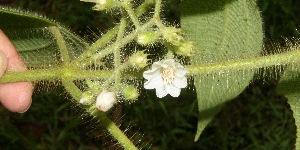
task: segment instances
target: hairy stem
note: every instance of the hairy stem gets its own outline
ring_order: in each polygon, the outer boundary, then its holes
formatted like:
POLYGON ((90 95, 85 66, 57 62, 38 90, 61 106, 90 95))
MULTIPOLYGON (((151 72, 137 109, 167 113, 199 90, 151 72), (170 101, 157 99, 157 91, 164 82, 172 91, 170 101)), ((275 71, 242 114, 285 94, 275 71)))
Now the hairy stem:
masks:
POLYGON ((107 70, 103 71, 99 70, 84 70, 72 69, 64 67, 60 68, 43 69, 29 70, 17 72, 13 72, 7 73, 3 76, 1 77, 0 82, 1 83, 15 82, 30 81, 40 81, 45 80, 49 81, 58 80, 64 78, 68 78, 76 80, 85 79, 105 79, 110 76, 111 76, 112 72, 112 71, 107 70))
MULTIPOLYGON (((92 55, 94 53, 98 50, 104 47, 106 44, 107 43, 113 39, 116 35, 118 31, 119 27, 119 25, 116 26, 112 29, 110 30, 104 35, 100 38, 93 44, 83 53, 81 55, 79 58, 75 60, 75 64, 77 64, 81 61, 87 59, 85 58, 92 57, 89 55, 92 55)), ((85 60, 88 61, 90 60, 85 60)))
MULTIPOLYGON (((187 70, 189 71, 190 75, 195 75, 225 72, 236 71, 241 70, 249 70, 253 69, 264 68, 274 66, 284 65, 296 63, 300 63, 300 49, 296 50, 274 55, 267 56, 263 56, 250 59, 242 59, 216 63, 208 64, 194 65, 190 65, 186 66, 187 70)), ((70 78, 75 80, 86 79, 96 79, 94 80, 106 79, 112 75, 112 71, 106 70, 80 70, 75 68, 71 69, 66 67, 61 68, 41 69, 7 73, 1 77, 0 82, 1 83, 15 82, 26 81, 54 80, 64 78, 70 78)), ((124 78, 129 77, 136 77, 134 76, 125 75, 124 78)), ((124 70, 123 68, 119 71, 124 70)))
MULTIPOLYGON (((93 44, 90 47, 87 44, 86 47, 89 47, 78 59, 75 59, 75 63, 71 63, 77 65, 78 64, 83 60, 88 63, 91 60, 85 60, 87 58, 90 58, 92 54, 104 47, 105 45, 115 37, 118 31, 119 27, 119 25, 117 25, 110 30, 98 40, 93 44)), ((135 12, 132 12, 136 19, 134 19, 138 21, 137 17, 141 16, 144 13, 154 4, 155 0, 147 0, 138 7, 135 12)), ((104 56, 98 56, 101 58, 110 53, 111 52, 107 49, 103 55, 104 56)), ((97 54, 100 55, 102 54, 97 54)), ((102 51, 101 53, 103 53, 102 51)))
POLYGON ((70 59, 69 52, 64 39, 62 35, 57 27, 53 26, 54 27, 50 27, 49 29, 55 37, 57 42, 57 44, 59 48, 61 56, 61 59, 64 64, 67 65, 70 63, 70 59))
MULTIPOLYGON (((114 48, 114 61, 115 73, 114 71, 115 79, 115 90, 118 90, 120 86, 121 82, 121 72, 119 68, 121 67, 121 55, 120 51, 121 47, 118 45, 117 44, 114 48)), ((124 16, 121 18, 120 27, 118 33, 118 35, 115 43, 119 43, 122 39, 125 33, 126 24, 126 20, 124 16)))
MULTIPOLYGON (((295 50, 279 54, 274 55, 257 57, 253 58, 245 59, 233 60, 225 62, 221 62, 209 64, 191 65, 186 66, 187 70, 189 71, 190 75, 195 75, 224 72, 242 70, 248 70, 262 68, 266 68, 266 67, 291 64, 300 62, 300 49, 295 50)), ((68 77, 75 80, 86 79, 106 79, 112 75, 112 71, 106 70, 79 70, 79 69, 63 67, 63 68, 40 69, 34 70, 29 70, 18 72, 13 72, 7 73, 0 78, 0 83, 16 82, 25 81, 33 81, 48 80, 48 81, 60 79, 64 77, 68 77)), ((124 78, 129 77, 139 77, 139 75, 130 76, 128 75, 124 75, 124 78)), ((125 69, 119 69, 121 71, 125 69)))
POLYGON ((105 113, 97 113, 93 116, 98 120, 99 120, 102 126, 104 126, 113 137, 118 140, 118 142, 122 145, 124 149, 129 150, 138 150, 138 149, 126 135, 120 130, 116 124, 109 119, 105 113))
MULTIPOLYGON (((114 122, 107 117, 106 113, 100 112, 93 104, 93 106, 85 108, 87 112, 93 116, 96 120, 98 120, 101 125, 106 128, 109 133, 126 149, 131 150, 137 150, 137 148, 135 146, 128 138, 118 127, 114 122)), ((63 79, 62 82, 66 90, 72 95, 74 99, 79 100, 81 97, 82 92, 78 88, 73 82, 72 80, 68 79, 63 79)))
POLYGON ((286 64, 299 63, 300 61, 300 49, 296 50, 274 55, 264 56, 248 59, 242 59, 229 61, 225 62, 221 62, 209 64, 194 65, 188 66, 187 67, 188 70, 191 75, 207 74, 212 73, 228 72, 232 71, 245 70, 255 69, 273 66, 286 65, 286 64))
POLYGON ((141 26, 138 19, 133 10, 131 4, 127 3, 123 3, 123 6, 127 12, 129 17, 130 17, 132 21, 137 29, 141 28, 141 26))
POLYGON ((154 13, 154 17, 152 17, 156 19, 154 20, 160 20, 160 16, 161 6, 162 0, 156 0, 155 9, 154 13))
MULTIPOLYGON (((190 75, 195 75, 225 72, 235 71, 242 70, 248 70, 262 68, 279 65, 283 65, 296 63, 300 63, 300 49, 296 50, 274 55, 267 56, 263 56, 250 59, 242 59, 216 63, 208 64, 194 65, 190 65, 186 66, 187 70, 189 71, 190 75)), ((112 75, 112 71, 106 70, 80 70, 75 68, 71 69, 66 67, 61 67, 63 68, 42 69, 22 71, 20 72, 13 72, 7 73, 1 77, 0 82, 1 83, 15 82, 26 81, 55 80, 63 78, 70 78, 75 80, 86 79, 96 79, 94 80, 106 79, 112 75)), ((136 77, 134 76, 125 75, 124 78, 129 77, 136 77)), ((124 70, 123 68, 119 70, 124 70)))
POLYGON ((145 30, 151 26, 154 25, 154 21, 152 18, 150 21, 145 24, 139 29, 138 29, 135 31, 134 31, 128 35, 124 38, 118 43, 111 44, 110 46, 99 52, 99 53, 92 56, 94 60, 95 59, 100 59, 106 56, 111 53, 112 53, 114 47, 119 46, 117 47, 122 47, 126 44, 130 42, 141 32, 145 30))

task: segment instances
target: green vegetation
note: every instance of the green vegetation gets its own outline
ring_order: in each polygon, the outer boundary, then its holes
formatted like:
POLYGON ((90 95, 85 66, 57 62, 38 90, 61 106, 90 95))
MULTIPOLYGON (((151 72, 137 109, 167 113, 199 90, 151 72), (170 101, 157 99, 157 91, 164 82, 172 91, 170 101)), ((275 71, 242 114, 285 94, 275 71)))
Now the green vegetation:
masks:
MULTIPOLYGON (((149 92, 145 95, 140 95, 140 100, 132 104, 119 104, 110 116, 117 124, 122 122, 121 130, 128 130, 127 133, 139 147, 154 149, 226 149, 293 149, 295 141, 295 131, 294 120, 284 97, 279 95, 275 89, 278 79, 269 79, 268 84, 261 80, 254 81, 247 89, 234 100, 228 103, 225 107, 209 125, 201 136, 198 142, 193 142, 197 125, 198 110, 195 95, 190 95, 190 91, 194 90, 192 86, 183 91, 182 95, 178 98, 167 97, 162 99, 157 99, 154 92, 149 92)), ((82 115, 83 111, 67 100, 68 96, 59 88, 53 88, 60 83, 40 83, 37 87, 41 88, 34 94, 32 108, 24 114, 10 113, 0 105, 0 149, 85 149, 114 149, 118 147, 105 130, 101 129, 89 116, 82 115)), ((0 3, 15 7, 19 7, 41 13, 67 25, 75 32, 90 40, 98 36, 114 23, 114 18, 108 14, 104 15, 91 10, 91 5, 72 0, 66 0, 62 2, 57 0, 24 0, 20 1, 14 0, 0 3)), ((272 42, 282 41, 281 36, 289 38, 294 37, 300 37, 300 33, 296 30, 300 25, 300 3, 295 0, 259 0, 265 25, 265 37, 272 42)), ((178 12, 174 11, 179 6, 175 5, 169 5, 171 11, 166 11, 165 16, 172 20, 178 20, 178 12)))

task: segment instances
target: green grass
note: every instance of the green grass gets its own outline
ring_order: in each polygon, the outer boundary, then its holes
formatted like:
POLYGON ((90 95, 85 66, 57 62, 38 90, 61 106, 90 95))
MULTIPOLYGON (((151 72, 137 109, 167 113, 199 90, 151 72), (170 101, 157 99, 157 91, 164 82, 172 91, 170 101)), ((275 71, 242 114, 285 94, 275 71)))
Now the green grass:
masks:
MULTIPOLYGON (((198 149, 208 150, 212 149, 227 150, 254 150, 259 149, 266 150, 277 149, 284 150, 293 149, 295 138, 295 128, 293 117, 285 98, 276 92, 276 79, 268 84, 263 84, 259 81, 253 83, 237 98, 227 104, 224 108, 208 126, 198 142, 193 141, 196 130, 197 118, 197 105, 192 87, 183 91, 182 95, 178 98, 169 98, 157 99, 153 91, 148 91, 141 95, 140 100, 132 104, 119 104, 110 116, 116 123, 122 123, 121 127, 141 147, 148 149, 198 149)), ((60 87, 43 92, 38 92, 34 94, 32 107, 24 114, 11 113, 0 106, 0 149, 105 149, 117 149, 118 147, 108 134, 89 117, 82 114, 82 110, 69 102, 68 98, 60 87)), ((112 16, 99 14, 90 10, 91 5, 72 0, 67 0, 63 2, 55 0, 42 1, 32 0, 26 0, 18 1, 6 1, 6 4, 21 7, 43 13, 70 26, 71 30, 92 39, 93 35, 89 32, 88 25, 91 30, 101 33, 105 31, 114 21, 112 16)), ((295 31, 300 25, 299 21, 300 3, 295 0, 259 0, 265 22, 264 26, 267 39, 275 41, 282 36, 289 37, 299 37, 299 32, 295 31)), ((165 16, 172 16, 176 19, 178 14, 169 10, 165 16)), ((175 10, 176 6, 170 6, 175 10)))

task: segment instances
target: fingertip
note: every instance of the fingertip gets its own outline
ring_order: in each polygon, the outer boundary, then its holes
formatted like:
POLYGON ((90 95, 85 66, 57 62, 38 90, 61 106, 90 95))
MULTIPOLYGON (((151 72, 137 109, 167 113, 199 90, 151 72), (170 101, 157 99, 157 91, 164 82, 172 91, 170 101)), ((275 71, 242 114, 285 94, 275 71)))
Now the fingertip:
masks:
MULTIPOLYGON (((20 113, 24 112, 29 109, 30 106, 32 102, 32 98, 31 100, 33 89, 33 85, 29 82, 20 82, 16 83, 12 83, 2 84, 0 86, 0 102, 9 110, 13 112, 20 112, 20 113)), ((4 55, 7 60, 6 68, 5 72, 14 72, 23 71, 27 70, 26 66, 19 55, 14 46, 10 41, 6 35, 0 30, 0 48, 1 52, 3 52, 4 55)), ((1 58, 1 53, 0 55, 1 58)))
POLYGON ((32 101, 32 99, 33 85, 29 82, 19 82, 17 83, 9 83, 0 85, 0 100, 3 105, 9 110, 13 112, 17 112, 22 113, 27 111, 31 105, 32 101))
POLYGON ((3 53, 3 52, 0 48, 0 77, 3 75, 7 67, 7 61, 8 61, 5 53, 3 53))

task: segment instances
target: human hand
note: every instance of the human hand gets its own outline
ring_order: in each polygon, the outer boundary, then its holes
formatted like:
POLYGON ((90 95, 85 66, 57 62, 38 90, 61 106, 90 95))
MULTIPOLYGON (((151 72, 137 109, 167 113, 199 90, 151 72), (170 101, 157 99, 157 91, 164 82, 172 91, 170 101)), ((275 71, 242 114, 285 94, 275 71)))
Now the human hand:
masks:
MULTIPOLYGON (((29 82, 18 82, 16 83, 12 83, 0 84, 0 101, 4 107, 13 112, 17 112, 21 113, 27 111, 32 103, 32 98, 31 100, 33 89, 33 85, 29 82)), ((20 57, 14 46, 2 31, 0 29, 0 77, 2 76, 4 72, 12 72, 23 71, 27 69, 26 66, 20 57)))

